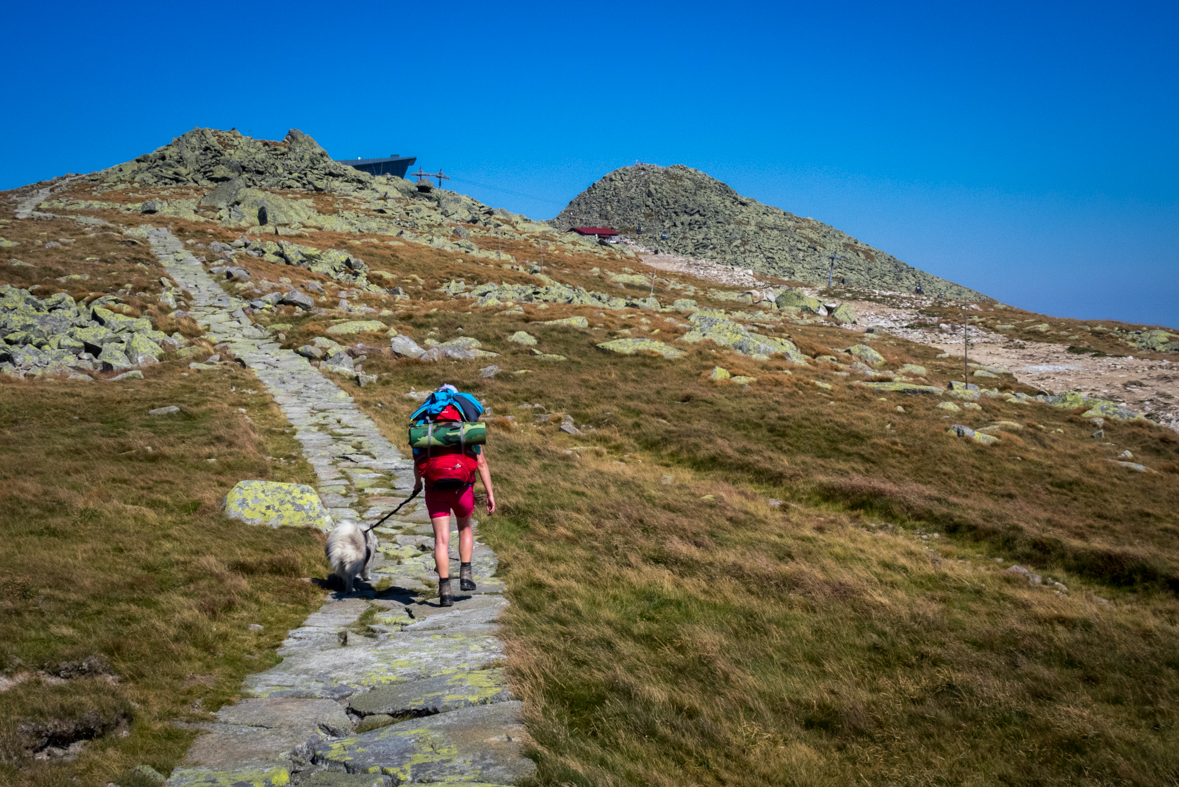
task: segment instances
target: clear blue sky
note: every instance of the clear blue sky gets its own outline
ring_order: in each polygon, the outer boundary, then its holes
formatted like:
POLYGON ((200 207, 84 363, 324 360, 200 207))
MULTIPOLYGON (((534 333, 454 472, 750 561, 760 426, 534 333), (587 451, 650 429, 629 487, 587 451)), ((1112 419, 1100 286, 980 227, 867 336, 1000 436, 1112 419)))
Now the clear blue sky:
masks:
POLYGON ((465 180, 451 185, 488 203, 547 219, 602 174, 636 160, 696 167, 765 203, 827 222, 916 266, 1025 308, 1056 315, 1179 325, 1179 7, 1177 3, 809 3, 673 3, 249 3, 18 3, 7 10, 1 129, 0 189, 71 172, 86 172, 134 158, 197 126, 239 129, 256 137, 279 138, 291 127, 309 133, 337 157, 407 154, 465 180))

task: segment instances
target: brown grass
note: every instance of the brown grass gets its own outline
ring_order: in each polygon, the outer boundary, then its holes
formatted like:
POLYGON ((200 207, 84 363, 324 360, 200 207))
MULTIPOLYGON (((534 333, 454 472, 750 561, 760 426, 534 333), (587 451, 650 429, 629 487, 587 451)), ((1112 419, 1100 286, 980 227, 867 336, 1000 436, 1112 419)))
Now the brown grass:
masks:
POLYGON ((167 773, 185 752, 193 734, 170 726, 174 718, 198 720, 236 695, 243 676, 274 664, 273 649, 318 600, 320 592, 299 577, 323 575, 320 538, 309 532, 250 527, 225 519, 219 505, 232 484, 243 478, 308 481, 311 475, 278 410, 263 396, 245 392, 260 387, 250 374, 230 368, 182 378, 178 363, 149 369, 149 380, 84 383, 0 381, 0 521, 5 547, 0 556, 0 667, 9 678, 32 678, 0 694, 0 783, 18 785, 76 784, 103 787, 140 762, 167 773), (90 740, 76 762, 30 761, 31 752, 47 744, 63 747, 73 740, 90 740), (79 671, 66 665, 95 661, 108 673, 59 679, 79 671), (146 411, 171 403, 183 407, 179 415, 152 418, 146 411), (251 622, 266 626, 262 633, 248 631, 251 622))

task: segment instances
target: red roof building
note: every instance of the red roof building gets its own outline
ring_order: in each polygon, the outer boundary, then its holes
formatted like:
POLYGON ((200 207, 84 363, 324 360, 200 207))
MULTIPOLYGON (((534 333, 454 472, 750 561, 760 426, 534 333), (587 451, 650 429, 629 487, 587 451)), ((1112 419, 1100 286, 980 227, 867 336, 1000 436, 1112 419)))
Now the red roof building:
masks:
POLYGON ((609 228, 597 227, 572 227, 570 230, 584 236, 593 236, 601 238, 611 237, 619 235, 617 231, 609 228))

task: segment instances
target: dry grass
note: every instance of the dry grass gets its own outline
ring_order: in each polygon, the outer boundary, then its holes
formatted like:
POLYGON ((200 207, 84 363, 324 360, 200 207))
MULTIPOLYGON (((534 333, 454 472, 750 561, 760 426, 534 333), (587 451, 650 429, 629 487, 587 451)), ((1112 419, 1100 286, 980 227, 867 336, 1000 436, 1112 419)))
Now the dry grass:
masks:
POLYGON ((316 602, 321 592, 299 578, 323 575, 321 541, 313 532, 254 528, 224 519, 219 503, 232 484, 243 478, 308 481, 311 476, 279 412, 264 396, 247 393, 258 382, 245 372, 228 369, 185 378, 171 363, 149 370, 149 380, 112 383, 0 382, 0 520, 5 546, 0 555, 0 664, 7 678, 26 681, 0 694, 0 783, 15 785, 106 785, 140 762, 166 773, 182 757, 193 734, 170 725, 175 718, 198 720, 236 695, 244 675, 270 667, 276 646, 316 602), (93 738, 75 762, 28 760, 33 749, 93 738), (183 407, 179 415, 152 418, 147 411, 171 403, 183 407), (264 625, 264 632, 249 631, 251 622, 264 625))
MULTIPOLYGON (((638 320, 556 307, 534 312, 545 320, 580 311, 602 330, 581 331, 525 324, 544 350, 570 359, 547 366, 503 341, 519 320, 440 309, 405 315, 398 329, 419 337, 469 335, 502 352, 494 380, 478 377, 479 360, 440 367, 370 355, 365 371, 383 373, 379 384, 352 392, 395 440, 414 404, 399 394, 449 381, 484 398, 497 415, 490 455, 501 512, 480 529, 496 550, 514 603, 505 624, 516 690, 526 699, 542 784, 1065 784, 1164 783, 1179 777, 1172 707, 1179 696, 1174 578, 1179 575, 1177 447, 1160 429, 1140 424, 1107 424, 1107 436, 1161 473, 1135 474, 1104 461, 1112 453, 1089 438, 1090 424, 1066 412, 989 400, 948 420, 929 398, 879 397, 836 374, 839 366, 760 363, 698 345, 679 362, 605 355, 592 344, 638 320), (1008 419, 1026 426, 990 449, 943 434, 953 420, 977 426, 1008 419), (598 430, 578 438, 558 433, 559 417, 537 426, 519 404, 536 402, 598 430), (748 389, 703 379, 714 363, 759 377, 748 389), (1068 587, 1061 595, 1003 571, 1018 561, 1068 587)), ((936 382, 954 376, 928 349, 899 341, 878 346, 892 362, 925 362, 936 382)), ((847 346, 851 337, 835 328, 788 326, 796 341, 813 350, 847 346)))

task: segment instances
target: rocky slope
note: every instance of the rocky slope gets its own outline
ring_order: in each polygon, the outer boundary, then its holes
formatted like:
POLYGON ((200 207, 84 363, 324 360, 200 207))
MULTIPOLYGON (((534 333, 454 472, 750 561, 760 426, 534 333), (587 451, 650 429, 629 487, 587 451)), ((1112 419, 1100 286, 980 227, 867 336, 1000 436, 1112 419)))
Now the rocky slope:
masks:
POLYGON ((917 269, 834 228, 813 219, 800 217, 741 195, 727 185, 683 164, 666 167, 641 164, 614 170, 576 197, 551 223, 563 231, 575 226, 610 226, 646 245, 687 257, 709 260, 809 284, 826 284, 829 262, 826 256, 834 252, 842 257, 836 264, 835 281, 851 286, 898 291, 913 291, 919 284, 926 294, 966 300, 987 299, 979 293, 917 269))

